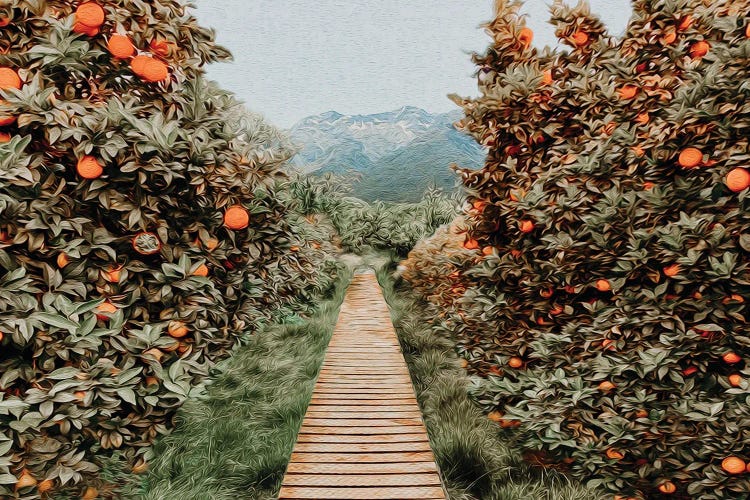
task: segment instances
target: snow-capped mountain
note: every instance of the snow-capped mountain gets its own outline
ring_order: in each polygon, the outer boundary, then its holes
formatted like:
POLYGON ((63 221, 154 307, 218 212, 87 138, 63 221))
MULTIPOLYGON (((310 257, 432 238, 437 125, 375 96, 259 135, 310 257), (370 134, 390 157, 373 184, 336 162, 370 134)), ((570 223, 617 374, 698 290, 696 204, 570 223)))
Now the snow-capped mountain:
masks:
POLYGON ((380 199, 395 201, 418 199, 426 187, 431 183, 450 189, 455 185, 455 176, 448 168, 453 162, 468 168, 478 168, 483 164, 485 153, 471 138, 456 130, 452 124, 463 116, 460 110, 448 113, 433 114, 419 108, 407 106, 395 111, 368 115, 345 115, 331 111, 303 119, 289 131, 292 141, 301 149, 291 163, 301 171, 345 173, 355 171, 361 174, 361 181, 356 185, 354 194, 365 199, 380 199))

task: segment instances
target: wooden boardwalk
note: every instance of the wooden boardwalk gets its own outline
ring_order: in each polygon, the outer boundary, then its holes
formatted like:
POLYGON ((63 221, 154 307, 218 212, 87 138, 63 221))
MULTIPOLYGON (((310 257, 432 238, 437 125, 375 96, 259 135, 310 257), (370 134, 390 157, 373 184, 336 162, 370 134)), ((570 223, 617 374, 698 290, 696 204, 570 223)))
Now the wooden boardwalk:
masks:
POLYGON ((406 365, 391 320, 389 311, 374 273, 356 275, 345 297, 333 335, 289 464, 280 494, 280 499, 332 499, 359 500, 446 499, 406 365))

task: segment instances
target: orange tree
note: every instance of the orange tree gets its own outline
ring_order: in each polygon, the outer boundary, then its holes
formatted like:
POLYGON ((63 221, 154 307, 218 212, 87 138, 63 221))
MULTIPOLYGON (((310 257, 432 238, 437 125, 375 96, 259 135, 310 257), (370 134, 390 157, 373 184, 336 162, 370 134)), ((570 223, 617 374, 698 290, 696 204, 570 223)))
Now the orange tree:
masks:
POLYGON ((284 194, 281 167, 291 152, 276 130, 244 112, 231 96, 201 79, 203 65, 229 56, 186 10, 184 3, 171 0, 111 0, 106 3, 14 0, 0 8, 0 142, 0 496, 33 497, 78 482, 97 470, 96 456, 120 449, 137 471, 144 470, 149 443, 170 428, 174 412, 215 365, 259 325, 326 284, 319 276, 323 254, 305 244, 303 235, 289 223, 293 202, 284 194))
POLYGON ((458 347, 478 376, 474 394, 504 427, 519 427, 516 437, 528 448, 542 452, 544 459, 563 464, 573 473, 624 497, 745 498, 750 482, 745 466, 750 459, 750 439, 747 435, 750 339, 747 335, 746 300, 750 300, 748 189, 748 145, 747 64, 750 51, 749 2, 635 1, 635 13, 622 40, 609 38, 584 4, 572 9, 555 2, 551 11, 557 34, 572 48, 567 54, 529 48, 530 33, 516 14, 517 5, 498 1, 497 19, 488 25, 493 42, 486 54, 478 56, 481 97, 459 101, 468 115, 459 124, 489 148, 488 162, 480 172, 460 172, 472 194, 464 246, 476 249, 479 262, 460 273, 466 291, 450 305, 448 318, 441 325, 457 335, 458 347))

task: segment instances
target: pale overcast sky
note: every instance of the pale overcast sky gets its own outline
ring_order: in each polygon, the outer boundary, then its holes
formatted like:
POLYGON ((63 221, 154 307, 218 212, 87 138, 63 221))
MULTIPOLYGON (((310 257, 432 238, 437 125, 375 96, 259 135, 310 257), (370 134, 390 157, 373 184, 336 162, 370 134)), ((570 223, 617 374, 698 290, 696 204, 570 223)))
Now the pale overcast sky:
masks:
MULTIPOLYGON (((467 52, 484 50, 490 40, 478 26, 491 17, 493 0, 196 0, 198 21, 217 30, 218 41, 232 51, 235 59, 231 64, 215 64, 208 69, 209 77, 218 81, 223 87, 236 93, 249 109, 261 113, 277 126, 288 127, 306 116, 332 110, 347 114, 365 114, 387 111, 411 104, 437 113, 456 108, 445 96, 453 91, 462 95, 475 95, 474 67, 467 52)), ((535 45, 555 44, 553 29, 547 22, 549 0, 527 0, 522 11, 529 14, 528 24, 535 30, 535 45)), ((591 0, 592 10, 600 15, 614 34, 622 34, 630 14, 630 0, 591 0)))

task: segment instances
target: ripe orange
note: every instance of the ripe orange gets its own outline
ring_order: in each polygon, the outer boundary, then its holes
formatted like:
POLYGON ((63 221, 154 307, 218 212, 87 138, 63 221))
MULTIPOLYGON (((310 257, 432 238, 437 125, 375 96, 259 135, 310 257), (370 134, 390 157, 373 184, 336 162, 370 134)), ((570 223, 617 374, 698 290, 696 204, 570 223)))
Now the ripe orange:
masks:
POLYGON ((606 339, 602 341, 602 348, 606 350, 615 350, 616 348, 614 344, 614 341, 610 339, 606 339))
POLYGON ((744 168, 738 167, 733 169, 726 175, 725 182, 726 186, 733 192, 740 192, 750 187, 750 172, 744 168))
POLYGON ((663 493, 664 494, 672 494, 676 492, 676 486, 673 482, 669 481, 665 481, 658 487, 659 491, 663 493))
POLYGON ((677 37, 676 33, 674 31, 670 31, 670 32, 665 33, 661 40, 664 45, 670 45, 675 42, 675 41, 677 37))
POLYGON ((11 19, 6 17, 2 17, 1 19, 0 17, 0 28, 6 27, 7 26, 11 23, 11 19))
POLYGON ((650 120, 650 116, 648 112, 643 112, 638 114, 636 118, 636 122, 640 124, 648 124, 650 120))
POLYGON ((119 283, 121 276, 121 267, 114 267, 107 270, 104 274, 105 280, 111 283, 119 283))
POLYGON ((684 168, 693 168, 699 166, 703 161, 703 153, 700 149, 693 147, 687 147, 681 151, 678 160, 679 165, 684 168))
POLYGON ((668 277, 673 277, 678 274, 681 270, 681 266, 678 264, 672 264, 672 265, 664 267, 663 270, 664 275, 668 277))
POLYGON ((731 386, 735 387, 739 387, 742 381, 743 380, 741 375, 736 373, 734 374, 729 375, 728 380, 731 386))
POLYGON ((24 488, 28 488, 37 485, 37 481, 31 473, 24 469, 21 474, 18 478, 15 486, 15 490, 17 491, 24 488))
POLYGON ((207 277, 209 272, 209 268, 205 264, 201 264, 193 271, 192 275, 195 276, 203 277, 207 277))
POLYGON ((550 315, 555 316, 562 314, 564 312, 564 308, 562 306, 558 305, 551 309, 550 311, 550 315))
POLYGON ((103 174, 103 167, 95 157, 91 156, 85 156, 80 158, 77 164, 77 171, 80 177, 87 179, 95 179, 99 177, 103 174))
POLYGON ((75 15, 76 23, 92 28, 98 28, 105 22, 105 13, 102 7, 94 2, 87 2, 78 6, 75 15))
MULTIPOLYGON (((10 141, 11 139, 11 135, 5 132, 0 132, 0 143, 6 143, 10 141)), ((1 122, 0 125, 2 125, 1 122)))
POLYGON ((576 31, 572 36, 573 41, 576 46, 580 47, 587 44, 589 41, 589 36, 586 32, 580 31, 576 31))
POLYGON ((744 298, 741 296, 737 294, 732 294, 731 296, 727 297, 721 301, 723 304, 727 304, 730 302, 735 301, 740 303, 744 303, 744 298))
POLYGON ((167 79, 169 75, 167 65, 161 61, 150 56, 144 55, 137 55, 131 61, 131 68, 133 72, 146 82, 153 83, 159 82, 167 79))
POLYGON ((745 461, 739 458, 734 456, 730 456, 723 460, 721 466, 723 470, 730 474, 739 474, 744 473, 746 469, 746 465, 745 461))
POLYGON ((522 367, 524 363, 522 359, 518 357, 511 357, 508 362, 508 365, 512 368, 513 368, 517 369, 522 367))
POLYGON ((625 99, 632 99, 637 95, 638 91, 638 87, 631 85, 623 85, 618 91, 620 98, 625 99))
POLYGON ((487 415, 489 420, 496 422, 500 422, 498 421, 502 420, 503 414, 496 410, 491 412, 487 415))
POLYGON ((552 71, 548 69, 549 70, 544 70, 542 78, 542 84, 547 85, 551 84, 553 81, 552 71))
POLYGON ((45 493, 51 490, 54 486, 54 481, 50 480, 51 479, 46 479, 38 484, 37 489, 37 491, 41 493, 45 493))
POLYGON ((646 418, 649 416, 649 412, 647 410, 643 409, 636 411, 636 417, 639 418, 646 418))
POLYGON ((168 334, 174 338, 182 338, 186 336, 189 332, 188 328, 183 322, 179 321, 170 321, 168 328, 168 334))
POLYGON ((611 285, 609 281, 605 279, 600 279, 596 281, 595 285, 597 289, 598 290, 602 292, 606 292, 611 290, 611 285))
POLYGON ((173 45, 165 40, 159 40, 155 39, 150 42, 149 47, 152 52, 162 57, 167 57, 170 53, 172 51, 173 45))
POLYGON ((5 67, 0 67, 0 89, 4 90, 7 89, 21 89, 22 85, 22 81, 20 77, 16 71, 11 68, 5 67))
POLYGON ((691 366, 693 365, 689 366, 683 370, 682 369, 682 374, 685 376, 689 376, 697 372, 698 370, 696 366, 691 366))
POLYGON ((84 400, 86 396, 86 392, 84 391, 77 391, 73 393, 75 394, 74 395, 77 400, 82 401, 84 400))
POLYGON ((83 24, 79 22, 75 22, 73 29, 73 32, 86 35, 92 37, 97 35, 100 33, 100 29, 97 27, 90 27, 83 24))
POLYGON ((608 392, 612 390, 616 387, 616 385, 609 381, 603 381, 598 385, 598 389, 603 392, 608 392))
POLYGON ((703 41, 699 41, 690 46, 689 52, 691 59, 698 59, 703 57, 709 52, 710 46, 707 42, 703 41))
POLYGON ((58 255, 56 260, 58 267, 62 268, 66 267, 69 263, 69 259, 67 255, 63 252, 58 255))
POLYGON ((488 256, 492 254, 493 252, 493 247, 491 246, 485 246, 482 250, 482 254, 486 256, 488 256))
POLYGON ((102 321, 107 321, 110 317, 110 315, 117 312, 117 307, 110 302, 104 302, 95 308, 97 318, 102 321))
POLYGON ((616 460, 621 460, 624 458, 624 454, 617 450, 612 448, 610 448, 606 450, 606 456, 611 459, 616 460))
POLYGON ((94 500, 99 497, 99 492, 97 488, 89 486, 85 491, 81 498, 81 500, 94 500))
POLYGON ((527 47, 532 43, 534 35, 533 31, 527 27, 523 27, 519 33, 519 37, 518 38, 521 43, 526 47, 527 47))
POLYGON ((475 250, 479 248, 479 244, 478 241, 472 238, 469 238, 465 240, 462 247, 468 250, 475 250))
POLYGON ((523 253, 520 250, 516 249, 512 249, 510 252, 511 255, 516 259, 521 257, 523 253))
POLYGON ((646 181, 648 182, 644 182, 644 186, 643 184, 645 190, 649 190, 653 189, 654 186, 655 188, 655 184, 652 182, 646 181))
POLYGON ((249 214, 245 208, 241 205, 234 205, 227 209, 224 216, 224 225, 231 230, 241 230, 247 228, 249 224, 249 214))
POLYGON ((111 55, 116 58, 123 59, 133 56, 135 52, 135 48, 132 42, 128 36, 118 34, 114 34, 109 39, 107 47, 111 55))
POLYGON ((524 220, 519 223, 519 227, 522 233, 528 233, 532 232, 535 228, 535 225, 533 221, 529 220, 524 220))
POLYGON ((745 29, 745 36, 746 38, 750 38, 750 24, 748 24, 745 29))
POLYGON ((683 31, 688 29, 692 26, 693 22, 693 19, 691 15, 687 15, 687 16, 682 17, 679 24, 678 25, 678 30, 683 31))
POLYGON ((739 355, 733 352, 729 352, 725 354, 724 354, 722 358, 725 363, 730 364, 734 364, 738 363, 743 360, 742 359, 739 355))

